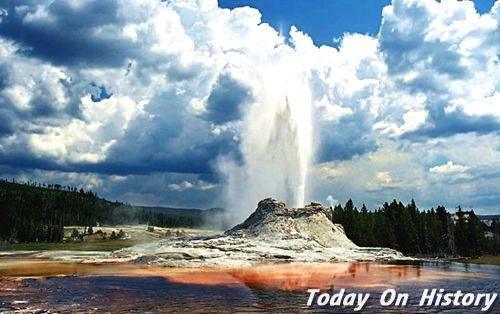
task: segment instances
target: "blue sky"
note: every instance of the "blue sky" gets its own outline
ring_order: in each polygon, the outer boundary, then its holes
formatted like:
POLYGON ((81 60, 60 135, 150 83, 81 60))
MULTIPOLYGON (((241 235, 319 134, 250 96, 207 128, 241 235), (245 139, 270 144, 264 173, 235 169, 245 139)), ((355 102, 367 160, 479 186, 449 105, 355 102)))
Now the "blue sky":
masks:
POLYGON ((96 190, 102 197, 143 205, 210 208, 215 207, 240 208, 248 214, 260 198, 271 196, 285 201, 288 194, 304 190, 305 201, 318 201, 328 204, 353 199, 358 206, 365 202, 370 210, 394 198, 407 202, 413 198, 422 209, 444 204, 450 210, 459 205, 485 213, 500 213, 500 71, 500 0, 468 1, 401 0, 229 1, 201 0, 58 1, 0 0, 0 177, 63 184, 96 190))
MULTIPOLYGON (((390 0, 295 0, 288 1, 275 0, 219 0, 219 6, 226 8, 232 8, 246 6, 257 8, 261 12, 263 21, 268 23, 276 29, 281 31, 286 35, 292 24, 296 26, 311 36, 317 45, 338 45, 333 39, 342 37, 344 33, 358 33, 374 35, 378 33, 381 21, 380 17, 383 7, 391 3, 390 0)), ((495 0, 474 0, 475 5, 480 14, 489 11, 495 0)))

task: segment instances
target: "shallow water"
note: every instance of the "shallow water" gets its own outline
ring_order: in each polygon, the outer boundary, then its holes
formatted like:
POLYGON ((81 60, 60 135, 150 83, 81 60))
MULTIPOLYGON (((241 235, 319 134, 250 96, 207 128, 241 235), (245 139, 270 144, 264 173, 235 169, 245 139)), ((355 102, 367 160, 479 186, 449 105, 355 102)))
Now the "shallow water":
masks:
MULTIPOLYGON (((444 288, 448 292, 460 291, 477 293, 498 292, 500 287, 500 267, 454 263, 444 264, 396 265, 365 263, 297 264, 264 265, 250 268, 204 269, 186 269, 124 264, 87 264, 61 263, 39 260, 1 259, 0 264, 0 312, 18 311, 83 312, 210 312, 216 313, 227 312, 319 312, 352 313, 352 307, 343 308, 319 307, 307 307, 308 288, 319 288, 337 293, 342 287, 348 292, 367 292, 372 295, 361 313, 389 313, 480 312, 479 308, 455 309, 447 308, 417 307, 424 288, 444 288), (388 287, 410 295, 408 304, 405 308, 393 307, 383 308, 379 303, 380 294, 388 287)), ((488 313, 500 313, 500 307, 498 299, 488 313)))

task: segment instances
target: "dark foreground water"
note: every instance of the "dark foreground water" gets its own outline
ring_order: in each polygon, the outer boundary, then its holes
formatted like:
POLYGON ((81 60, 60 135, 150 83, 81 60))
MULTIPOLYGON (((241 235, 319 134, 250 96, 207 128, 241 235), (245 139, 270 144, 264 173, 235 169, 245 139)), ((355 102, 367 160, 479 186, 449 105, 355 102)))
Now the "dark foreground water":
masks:
MULTIPOLYGON (((35 261, 0 261, 0 312, 37 312, 41 313, 90 312, 127 312, 136 313, 159 312, 203 313, 248 312, 296 313, 311 312, 353 313, 353 307, 307 306, 309 288, 320 288, 323 292, 336 293, 343 287, 349 293, 371 293, 367 303, 359 313, 482 313, 478 307, 418 307, 423 289, 442 288, 447 292, 498 293, 500 289, 500 267, 494 266, 451 264, 393 265, 366 263, 306 264, 287 264, 238 269, 178 269, 130 265, 117 265, 103 264, 89 265, 35 261), (401 293, 409 293, 409 300, 406 307, 391 306, 381 307, 379 300, 382 292, 390 287, 401 293)), ((498 298, 487 313, 500 313, 500 302, 498 298)))

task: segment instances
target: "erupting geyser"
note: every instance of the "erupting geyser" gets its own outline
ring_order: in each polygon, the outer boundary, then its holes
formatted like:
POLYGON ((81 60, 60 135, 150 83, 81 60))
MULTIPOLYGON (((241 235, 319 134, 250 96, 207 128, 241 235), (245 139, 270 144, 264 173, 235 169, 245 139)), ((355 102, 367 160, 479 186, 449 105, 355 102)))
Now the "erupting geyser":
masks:
POLYGON ((305 198, 307 174, 312 155, 312 105, 308 71, 300 69, 300 60, 294 57, 289 56, 267 67, 258 69, 258 80, 260 84, 255 92, 255 100, 248 109, 245 115, 240 146, 243 159, 241 164, 226 162, 220 164, 220 168, 227 180, 227 202, 226 206, 232 210, 232 222, 239 222, 248 215, 259 200, 269 196, 285 200, 288 205, 295 207, 304 206, 305 198))

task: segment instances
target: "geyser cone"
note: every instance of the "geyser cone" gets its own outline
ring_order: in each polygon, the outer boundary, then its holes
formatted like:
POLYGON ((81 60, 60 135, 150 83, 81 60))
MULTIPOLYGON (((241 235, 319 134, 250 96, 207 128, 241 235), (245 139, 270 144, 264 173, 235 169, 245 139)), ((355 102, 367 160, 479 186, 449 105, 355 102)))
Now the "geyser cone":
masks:
POLYGON ((400 252, 386 248, 364 248, 356 246, 346 235, 341 225, 332 223, 332 211, 318 203, 312 203, 300 208, 287 207, 285 203, 268 198, 260 201, 256 209, 240 224, 222 234, 209 237, 178 237, 153 243, 135 246, 115 252, 113 258, 119 258, 138 263, 154 264, 177 267, 236 267, 257 265, 261 263, 356 261, 354 260, 373 261, 406 259, 400 252))

